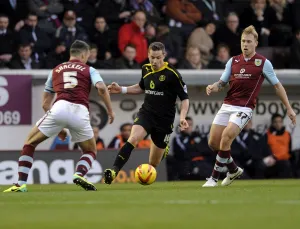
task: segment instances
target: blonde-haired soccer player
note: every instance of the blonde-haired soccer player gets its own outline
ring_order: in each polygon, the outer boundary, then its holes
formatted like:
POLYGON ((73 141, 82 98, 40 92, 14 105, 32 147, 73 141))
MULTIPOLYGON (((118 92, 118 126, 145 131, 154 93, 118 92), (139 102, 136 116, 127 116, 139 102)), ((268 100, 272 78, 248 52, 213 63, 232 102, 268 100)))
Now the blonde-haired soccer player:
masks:
POLYGON ((236 165, 230 153, 231 145, 233 141, 252 117, 253 110, 262 84, 265 79, 274 86, 276 93, 286 108, 288 116, 294 125, 296 124, 296 115, 290 105, 285 89, 279 81, 273 69, 271 62, 264 57, 256 52, 256 48, 258 44, 258 35, 253 25, 244 29, 241 38, 241 46, 242 54, 232 57, 227 63, 224 71, 219 81, 207 86, 206 91, 208 96, 212 93, 221 91, 229 82, 229 90, 221 108, 218 112, 213 121, 210 132, 209 145, 213 151, 217 153, 215 165, 211 176, 202 187, 216 187, 220 173, 228 170, 227 176, 222 182, 222 186, 230 185, 234 180, 242 175, 243 169, 236 165))

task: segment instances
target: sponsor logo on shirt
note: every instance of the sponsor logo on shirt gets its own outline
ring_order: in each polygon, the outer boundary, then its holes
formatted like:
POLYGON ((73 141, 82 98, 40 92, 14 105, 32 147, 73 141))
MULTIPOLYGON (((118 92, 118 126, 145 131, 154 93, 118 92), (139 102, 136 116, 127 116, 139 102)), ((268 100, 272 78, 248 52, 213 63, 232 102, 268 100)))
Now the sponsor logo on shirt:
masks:
POLYGON ((145 90, 145 93, 151 95, 160 96, 164 96, 164 92, 155 91, 149 90, 145 90))
POLYGON ((233 76, 236 78, 250 78, 252 75, 253 74, 245 73, 245 69, 243 67, 241 70, 240 68, 240 73, 233 74, 235 75, 233 76))

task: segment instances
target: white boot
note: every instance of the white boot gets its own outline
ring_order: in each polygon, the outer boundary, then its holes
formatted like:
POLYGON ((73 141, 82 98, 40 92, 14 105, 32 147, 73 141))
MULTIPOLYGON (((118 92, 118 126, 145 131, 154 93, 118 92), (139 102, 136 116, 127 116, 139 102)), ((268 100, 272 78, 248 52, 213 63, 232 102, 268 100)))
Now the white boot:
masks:
POLYGON ((218 184, 216 180, 211 177, 206 179, 208 181, 201 187, 214 187, 218 186, 218 184))
POLYGON ((227 186, 231 184, 235 179, 240 177, 243 173, 243 169, 239 167, 238 168, 237 172, 230 174, 232 173, 227 172, 227 174, 226 178, 222 181, 221 185, 223 186, 227 186))

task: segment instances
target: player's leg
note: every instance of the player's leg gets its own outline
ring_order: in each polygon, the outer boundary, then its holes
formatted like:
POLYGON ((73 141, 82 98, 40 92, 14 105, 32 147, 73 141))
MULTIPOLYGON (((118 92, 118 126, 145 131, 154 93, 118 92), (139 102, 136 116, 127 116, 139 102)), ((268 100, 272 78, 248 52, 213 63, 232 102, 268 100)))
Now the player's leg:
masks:
POLYGON ((78 104, 71 104, 69 108, 70 112, 69 114, 70 116, 67 121, 67 128, 69 129, 71 137, 73 142, 77 142, 82 151, 82 154, 76 166, 76 171, 73 177, 73 182, 77 185, 88 191, 89 190, 93 190, 93 191, 97 190, 95 186, 91 183, 87 181, 84 177, 90 169, 96 157, 97 152, 96 148, 96 144, 93 130, 90 123, 89 113, 87 108, 82 105, 78 104))
POLYGON ((155 167, 157 167, 164 157, 166 149, 167 149, 170 137, 170 134, 158 131, 153 131, 151 134, 152 141, 150 149, 149 160, 149 164, 155 167))
POLYGON ((33 163, 34 153, 36 146, 38 145, 49 137, 59 133, 63 127, 55 126, 54 121, 53 115, 48 111, 37 123, 32 129, 29 134, 26 140, 21 153, 18 164, 18 174, 19 176, 17 184, 16 184, 3 192, 26 192, 27 190, 26 185, 29 173, 33 163))
POLYGON ((242 112, 239 111, 232 114, 230 117, 229 123, 222 135, 222 139, 221 139, 219 155, 221 159, 223 162, 227 161, 226 164, 227 167, 229 172, 227 174, 226 178, 222 181, 222 185, 225 186, 230 185, 234 180, 242 175, 243 171, 243 169, 237 166, 231 156, 230 149, 231 151, 231 145, 235 138, 239 135, 240 131, 244 128, 252 117, 252 110, 249 108, 243 108, 242 112))
POLYGON ((96 158, 97 153, 96 146, 95 138, 93 137, 89 139, 78 143, 79 147, 81 148, 83 153, 78 162, 76 166, 76 171, 74 175, 73 176, 73 182, 84 189, 88 191, 90 190, 95 191, 97 190, 95 186, 90 182, 85 179, 84 177, 90 169, 92 166, 92 164, 96 158))
POLYGON ((147 132, 143 126, 134 124, 132 128, 130 136, 128 140, 123 146, 120 150, 116 158, 112 169, 106 169, 104 172, 104 181, 106 184, 110 184, 114 180, 118 173, 121 169, 126 163, 130 157, 131 153, 138 143, 143 139, 144 139, 147 134, 147 132))
POLYGON ((236 165, 232 157, 231 156, 231 145, 234 140, 239 134, 241 130, 239 126, 234 123, 230 122, 229 122, 228 126, 225 129, 222 135, 221 143, 220 144, 220 150, 218 154, 219 161, 227 166, 229 172, 227 173, 227 177, 222 181, 222 185, 228 185, 232 183, 234 179, 238 178, 243 172, 243 170, 236 165))
POLYGON ((201 187, 213 187, 217 186, 217 182, 219 178, 221 172, 223 172, 226 168, 226 164, 220 162, 218 154, 220 150, 220 144, 223 132, 227 125, 230 117, 230 112, 226 105, 222 105, 221 109, 219 111, 215 117, 212 124, 210 131, 210 135, 208 144, 215 154, 217 154, 216 158, 216 162, 214 166, 212 174, 210 178, 207 178, 207 182, 201 187))

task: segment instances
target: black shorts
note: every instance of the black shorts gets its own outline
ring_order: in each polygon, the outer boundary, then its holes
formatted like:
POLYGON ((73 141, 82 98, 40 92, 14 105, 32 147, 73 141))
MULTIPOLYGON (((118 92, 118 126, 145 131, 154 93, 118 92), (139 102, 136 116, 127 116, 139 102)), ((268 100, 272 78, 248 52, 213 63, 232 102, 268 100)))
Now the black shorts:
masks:
POLYGON ((173 132, 173 122, 168 121, 164 120, 159 120, 158 118, 143 112, 138 112, 137 117, 134 121, 134 125, 139 125, 143 127, 146 131, 148 135, 149 133, 153 142, 157 147, 164 149, 166 148, 169 142, 171 133, 173 132))

